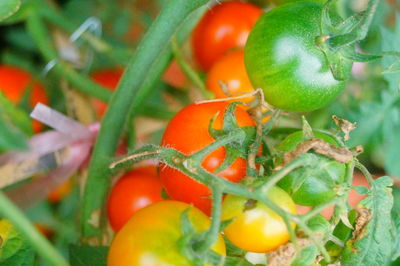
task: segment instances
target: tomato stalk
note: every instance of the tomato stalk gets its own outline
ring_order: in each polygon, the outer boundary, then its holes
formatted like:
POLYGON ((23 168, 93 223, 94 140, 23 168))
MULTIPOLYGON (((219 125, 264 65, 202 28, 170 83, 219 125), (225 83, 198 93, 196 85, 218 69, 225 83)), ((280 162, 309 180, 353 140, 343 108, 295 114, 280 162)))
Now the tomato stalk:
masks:
POLYGON ((43 8, 34 5, 35 8, 31 10, 27 19, 27 30, 45 59, 49 62, 56 60, 55 63, 54 70, 59 77, 64 77, 73 85, 82 92, 104 101, 108 101, 111 96, 111 91, 99 85, 75 71, 70 65, 64 62, 59 58, 56 50, 49 38, 50 34, 42 20, 37 9, 43 8))
POLYGON ((212 193, 212 219, 210 228, 206 232, 204 237, 204 241, 201 242, 196 246, 194 248, 197 252, 202 253, 208 251, 217 240, 219 235, 220 228, 222 199, 223 195, 223 190, 221 186, 217 183, 211 185, 212 193))
POLYGON ((103 119, 102 126, 99 133, 89 167, 89 172, 87 182, 84 190, 82 211, 81 216, 83 241, 86 241, 93 237, 96 244, 101 237, 102 233, 100 224, 102 220, 104 202, 110 182, 111 172, 108 168, 108 160, 112 158, 117 146, 124 127, 129 116, 129 111, 132 107, 132 102, 141 92, 143 83, 149 70, 153 67, 156 61, 167 47, 176 30, 191 13, 208 2, 208 0, 196 0, 192 1, 180 0, 174 0, 167 3, 146 33, 128 64, 113 96, 103 119))
POLYGON ((20 210, 6 197, 2 191, 0 191, 0 215, 5 218, 11 221, 16 228, 24 237, 37 252, 42 256, 45 261, 51 265, 64 266, 68 266, 69 264, 62 256, 42 234, 40 234, 20 210))
MULTIPOLYGON (((308 234, 312 234, 311 230, 306 223, 308 219, 298 215, 293 215, 287 212, 270 200, 266 195, 268 190, 276 184, 281 179, 296 168, 311 164, 314 160, 316 155, 307 153, 301 155, 283 167, 269 178, 263 185, 255 190, 238 183, 234 183, 219 177, 205 170, 201 164, 203 158, 216 149, 244 137, 241 130, 234 130, 229 134, 218 139, 210 145, 196 153, 190 156, 185 155, 174 149, 170 148, 151 146, 144 148, 146 151, 129 155, 132 160, 137 161, 142 159, 151 157, 156 158, 169 166, 178 170, 212 189, 216 188, 224 193, 238 196, 256 200, 264 204, 283 218, 288 230, 292 241, 297 248, 297 237, 290 223, 295 222, 301 230, 308 234)), ((327 261, 331 260, 321 240, 311 235, 310 238, 324 256, 327 261)), ((218 209, 214 209, 213 216, 213 224, 209 232, 214 230, 219 227, 220 222, 219 218, 220 214, 218 209)), ((130 161, 126 159, 118 160, 127 166, 130 161)), ((215 236, 210 233, 210 236, 215 236)))

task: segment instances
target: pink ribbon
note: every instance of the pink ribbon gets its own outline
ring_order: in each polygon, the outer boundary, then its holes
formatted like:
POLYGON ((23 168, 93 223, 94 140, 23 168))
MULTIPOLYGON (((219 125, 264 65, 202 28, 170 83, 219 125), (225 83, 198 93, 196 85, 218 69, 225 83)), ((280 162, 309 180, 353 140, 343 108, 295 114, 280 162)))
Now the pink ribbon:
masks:
POLYGON ((42 104, 37 104, 30 116, 56 130, 50 131, 35 135, 28 140, 29 151, 9 151, 0 156, 0 188, 30 177, 35 174, 47 169, 53 169, 40 178, 33 178, 30 182, 20 185, 15 188, 9 190, 5 193, 21 208, 27 208, 43 199, 52 191, 62 184, 67 181, 90 156, 90 152, 96 137, 99 130, 100 124, 96 123, 86 126, 42 104), (1 173, 6 171, 8 166, 8 169, 16 169, 13 176, 2 176, 1 173), (28 162, 35 162, 31 168, 25 167, 22 171, 18 171, 18 167, 22 168, 28 162))

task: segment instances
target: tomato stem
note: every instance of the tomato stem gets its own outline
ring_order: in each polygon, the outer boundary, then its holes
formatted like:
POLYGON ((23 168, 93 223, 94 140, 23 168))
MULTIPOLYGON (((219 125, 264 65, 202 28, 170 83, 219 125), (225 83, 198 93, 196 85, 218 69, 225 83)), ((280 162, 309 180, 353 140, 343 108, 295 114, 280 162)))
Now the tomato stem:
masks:
POLYGON ((6 197, 2 191, 0 191, 0 216, 1 216, 9 220, 24 237, 37 252, 42 256, 45 261, 51 265, 64 266, 68 266, 69 264, 55 248, 51 244, 42 234, 40 234, 20 210, 6 197))

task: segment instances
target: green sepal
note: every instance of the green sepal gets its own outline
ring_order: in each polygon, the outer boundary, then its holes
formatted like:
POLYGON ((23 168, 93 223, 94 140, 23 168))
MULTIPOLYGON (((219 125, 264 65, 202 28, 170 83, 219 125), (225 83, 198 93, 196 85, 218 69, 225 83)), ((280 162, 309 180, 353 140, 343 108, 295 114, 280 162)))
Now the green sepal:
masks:
POLYGON ((340 54, 345 58, 354 62, 368 62, 382 58, 382 55, 361 54, 360 54, 352 47, 346 47, 340 50, 340 54))
POLYGON ((210 121, 208 127, 208 131, 211 136, 215 139, 221 138, 226 136, 232 132, 232 131, 240 129, 245 133, 243 138, 231 143, 225 145, 225 150, 226 154, 223 163, 213 172, 218 173, 228 168, 234 162, 240 157, 246 159, 248 152, 248 148, 253 141, 255 137, 256 131, 255 127, 249 126, 240 127, 237 122, 235 114, 236 106, 240 102, 234 102, 229 104, 224 113, 223 124, 223 130, 217 130, 213 128, 214 122, 218 115, 217 113, 210 121))

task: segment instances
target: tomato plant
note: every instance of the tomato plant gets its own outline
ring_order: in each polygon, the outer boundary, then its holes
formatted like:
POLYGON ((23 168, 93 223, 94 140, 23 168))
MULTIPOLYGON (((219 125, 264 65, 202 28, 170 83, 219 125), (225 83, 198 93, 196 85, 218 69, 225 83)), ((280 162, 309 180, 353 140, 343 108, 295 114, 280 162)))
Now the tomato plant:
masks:
MULTIPOLYGON (((138 211, 118 233, 112 243, 110 249, 108 257, 108 266, 131 265, 192 265, 191 261, 182 252, 185 247, 179 244, 179 240, 184 236, 181 229, 181 218, 182 214, 185 210, 189 209, 188 217, 196 232, 201 232, 206 230, 210 224, 209 218, 199 210, 187 204, 180 202, 167 200, 155 203, 138 211)), ((225 245, 221 236, 212 248, 216 253, 225 254, 225 245)))
MULTIPOLYGON (((228 220, 232 219, 232 221, 224 230, 226 237, 234 244, 241 249, 252 252, 268 252, 275 249, 289 240, 289 233, 284 221, 279 215, 266 206, 259 202, 239 196, 228 195, 224 200, 222 206, 222 220, 228 220)), ((270 189, 266 195, 268 199, 275 203, 287 212, 294 214, 296 213, 296 208, 294 202, 286 192, 275 186, 270 189)), ((292 224, 293 228, 296 226, 292 224)))
MULTIPOLYGON (((346 83, 345 79, 341 80, 334 76, 331 67, 324 53, 316 42, 321 33, 320 29, 322 4, 301 1, 275 8, 262 16, 252 30, 245 48, 245 62, 249 77, 255 88, 262 88, 267 102, 276 107, 288 111, 310 111, 323 107, 336 98, 343 89, 346 83)), ((340 58, 338 53, 334 59, 342 61, 343 76, 349 76, 352 64, 350 60, 340 58)))
MULTIPOLYGON (((190 155, 211 144, 214 140, 209 131, 209 125, 211 120, 214 116, 218 115, 211 126, 215 129, 222 129, 224 112, 228 105, 228 102, 216 102, 214 103, 205 103, 188 105, 172 118, 167 126, 163 136, 161 145, 174 148, 185 154, 190 155)), ((170 167, 160 166, 160 176, 164 187, 168 195, 173 199, 191 203, 206 213, 210 213, 211 201, 207 197, 211 194, 208 187, 201 184, 182 173, 170 167)), ((242 158, 237 158, 228 168, 218 173, 217 175, 234 182, 241 180, 246 175, 246 161, 242 158)), ((226 154, 225 148, 221 147, 209 154, 204 160, 202 166, 208 171, 213 172, 222 164, 225 158, 226 154)), ((249 126, 254 126, 254 121, 242 108, 236 107, 235 113, 237 122, 240 127, 249 126)))
MULTIPOLYGON (((0 87, 1 91, 5 94, 5 96, 17 105, 23 102, 26 96, 27 98, 27 103, 30 108, 34 107, 38 103, 48 104, 48 98, 46 93, 44 87, 33 78, 31 74, 20 68, 15 66, 9 65, 0 65, 0 87)), ((32 126, 35 132, 39 132, 43 129, 43 125, 35 120, 32 122, 32 126)))
MULTIPOLYGON (((344 182, 346 167, 344 164, 322 155, 318 155, 314 166, 302 167, 293 171, 281 180, 278 185, 290 194, 296 204, 308 206, 314 206, 327 201, 336 196, 339 191, 339 185, 344 182)), ((307 139, 306 138, 301 130, 287 136, 277 147, 278 151, 283 152, 287 152, 295 150, 298 144, 307 139)), ((338 146, 338 143, 330 136, 324 133, 318 132, 314 132, 314 137, 321 139, 330 144, 338 146)))
POLYGON ((155 202, 162 200, 161 194, 162 190, 161 183, 157 175, 157 169, 153 166, 148 166, 146 167, 141 167, 133 169, 121 177, 113 187, 110 193, 107 205, 108 218, 111 225, 115 232, 119 231, 128 220, 139 210, 155 202))
POLYGON ((262 12, 261 9, 249 3, 237 1, 230 1, 215 5, 206 13, 194 30, 192 38, 192 49, 194 57, 200 66, 205 70, 209 70, 213 63, 229 49, 237 47, 243 47, 245 44, 250 31, 262 12))

